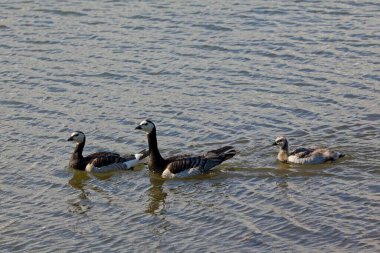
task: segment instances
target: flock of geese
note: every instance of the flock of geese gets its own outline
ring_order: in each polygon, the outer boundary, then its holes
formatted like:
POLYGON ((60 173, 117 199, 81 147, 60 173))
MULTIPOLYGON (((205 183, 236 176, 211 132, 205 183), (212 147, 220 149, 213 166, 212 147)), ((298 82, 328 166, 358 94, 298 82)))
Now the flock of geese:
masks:
MULTIPOLYGON (((157 141, 156 126, 151 120, 143 120, 135 129, 143 131, 147 134, 149 151, 143 150, 134 155, 123 156, 117 153, 109 152, 99 152, 91 154, 85 157, 82 155, 86 140, 84 132, 78 131, 73 132, 68 140, 74 142, 76 145, 69 162, 69 166, 75 169, 96 173, 101 173, 119 170, 128 170, 143 162, 144 158, 148 157, 148 169, 164 178, 181 178, 194 176, 199 174, 206 173, 224 161, 230 159, 236 154, 236 150, 231 146, 225 146, 218 149, 209 151, 201 155, 178 155, 167 158, 163 158, 159 151, 157 141)), ((289 153, 289 145, 287 139, 283 136, 277 137, 273 145, 279 146, 279 152, 276 158, 281 162, 287 163, 308 164, 320 164, 330 161, 334 161, 344 156, 344 154, 324 148, 298 148, 289 153)))

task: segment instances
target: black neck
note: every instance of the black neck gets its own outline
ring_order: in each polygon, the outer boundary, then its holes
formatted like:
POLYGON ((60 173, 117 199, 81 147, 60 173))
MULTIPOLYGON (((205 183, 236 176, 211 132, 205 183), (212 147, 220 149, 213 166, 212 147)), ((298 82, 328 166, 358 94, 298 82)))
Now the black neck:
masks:
POLYGON ((280 149, 286 153, 288 156, 289 150, 288 142, 285 142, 283 146, 280 147, 280 149))
POLYGON ((165 168, 166 163, 165 162, 165 161, 160 154, 160 153, 158 149, 157 138, 156 133, 156 129, 154 128, 152 132, 148 134, 149 155, 149 163, 148 165, 149 169, 157 173, 162 173, 165 168))
POLYGON ((75 158, 82 159, 83 157, 83 155, 82 154, 85 143, 85 138, 84 141, 81 143, 76 144, 74 151, 72 155, 75 158))

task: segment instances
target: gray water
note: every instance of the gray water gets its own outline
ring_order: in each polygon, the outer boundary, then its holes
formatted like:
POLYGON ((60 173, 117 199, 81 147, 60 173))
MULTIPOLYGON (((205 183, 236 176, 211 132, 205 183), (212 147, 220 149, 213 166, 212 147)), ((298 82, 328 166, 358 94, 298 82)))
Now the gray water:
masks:
POLYGON ((380 3, 375 1, 114 1, 4 1, 0 2, 0 144, 0 252, 306 252, 380 252, 380 140, 380 3), (147 117, 157 124, 159 146, 164 156, 183 153, 200 153, 225 145, 234 145, 240 153, 209 174, 186 180, 163 180, 149 173, 143 164, 134 170, 104 175, 93 175, 68 169, 68 161, 73 148, 66 140, 73 130, 83 130, 87 135, 86 154, 101 150, 129 153, 147 147, 146 134, 134 130, 135 126, 147 117), (287 135, 291 146, 325 146, 346 153, 346 157, 339 162, 316 166, 297 166, 276 163, 277 148, 269 146, 277 135, 287 135))

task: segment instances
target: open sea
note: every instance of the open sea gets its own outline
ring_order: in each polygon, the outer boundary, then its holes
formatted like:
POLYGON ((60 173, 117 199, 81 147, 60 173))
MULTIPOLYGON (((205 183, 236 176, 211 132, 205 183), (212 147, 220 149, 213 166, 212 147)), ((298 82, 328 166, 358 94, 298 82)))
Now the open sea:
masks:
POLYGON ((2 0, 0 7, 0 252, 307 252, 380 252, 380 1, 335 0, 327 1, 312 0, 272 1, 261 0, 151 1, 94 1, 2 0), (68 162, 74 147, 67 139, 74 130, 86 132, 87 140, 84 154, 103 150, 124 153, 132 153, 147 147, 146 134, 133 130, 144 118, 156 122, 159 147, 164 157, 184 153, 198 154, 226 145, 233 145, 239 153, 208 174, 190 179, 165 180, 149 173, 144 164, 133 170, 102 175, 90 174, 68 168, 68 162), (286 135, 291 147, 308 146, 329 147, 347 154, 341 161, 315 166, 305 166, 282 164, 276 161, 278 148, 270 146, 278 135, 286 135))

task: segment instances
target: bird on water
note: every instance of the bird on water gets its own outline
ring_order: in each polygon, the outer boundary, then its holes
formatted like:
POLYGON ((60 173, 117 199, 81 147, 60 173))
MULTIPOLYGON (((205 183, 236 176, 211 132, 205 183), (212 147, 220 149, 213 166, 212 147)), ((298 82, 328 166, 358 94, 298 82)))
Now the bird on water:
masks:
POLYGON ((147 134, 149 149, 148 167, 150 171, 158 174, 164 178, 180 178, 198 175, 209 171, 224 161, 233 157, 236 153, 235 149, 231 146, 225 146, 216 150, 212 150, 200 155, 180 155, 167 158, 164 159, 159 152, 157 140, 156 127, 152 121, 148 120, 144 120, 135 128, 138 130, 142 130, 147 134))
POLYGON ((321 164, 330 161, 335 161, 340 158, 345 156, 345 154, 338 152, 325 148, 307 148, 301 147, 296 149, 289 153, 289 145, 288 141, 285 136, 281 136, 276 138, 274 143, 271 145, 279 146, 279 152, 277 156, 277 159, 282 162, 287 162, 301 164, 321 164))
POLYGON ((109 152, 99 152, 88 155, 84 157, 82 153, 86 142, 86 137, 84 133, 80 131, 74 131, 68 139, 67 141, 71 141, 75 143, 75 148, 73 152, 69 161, 69 166, 75 169, 90 172, 98 173, 114 171, 121 170, 126 170, 131 169, 142 161, 148 154, 148 152, 144 150, 134 155, 121 155, 117 153, 109 152))

